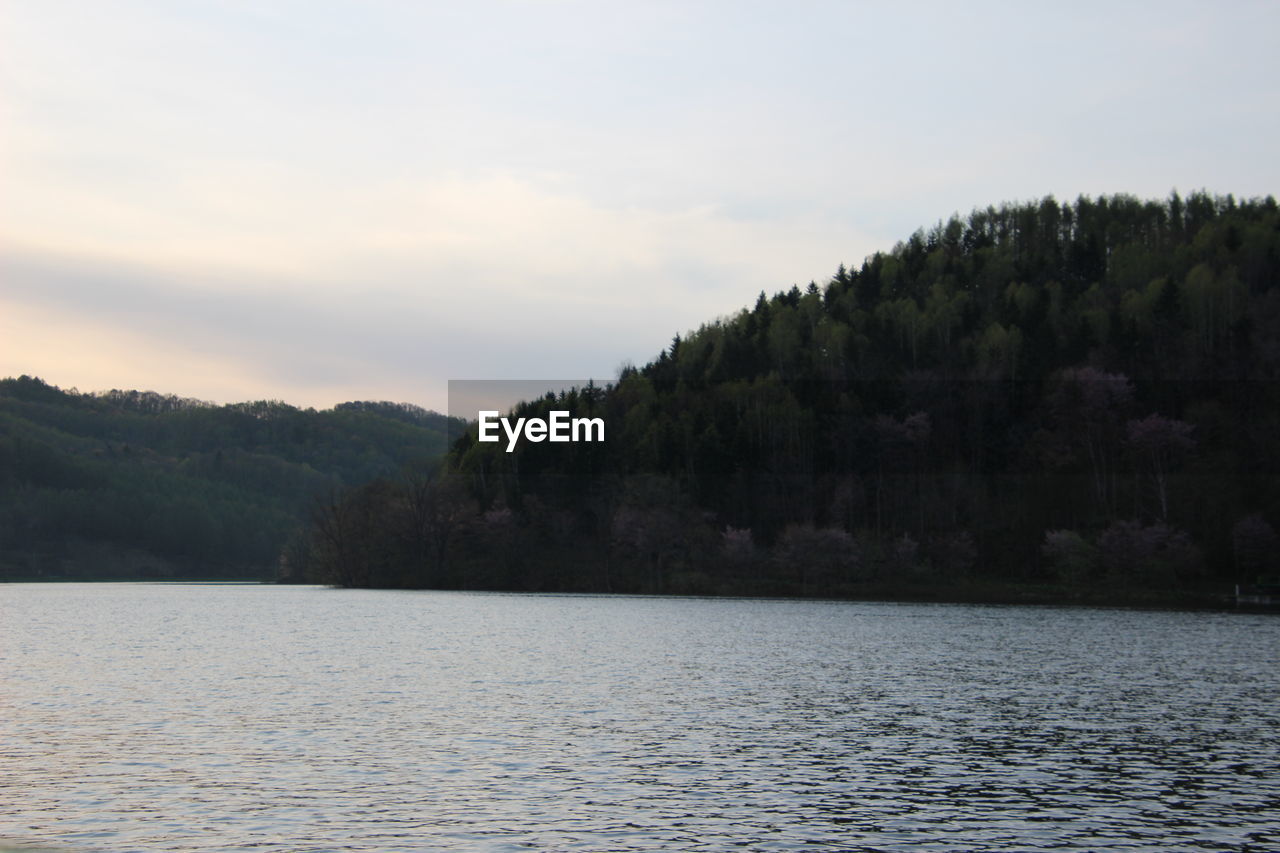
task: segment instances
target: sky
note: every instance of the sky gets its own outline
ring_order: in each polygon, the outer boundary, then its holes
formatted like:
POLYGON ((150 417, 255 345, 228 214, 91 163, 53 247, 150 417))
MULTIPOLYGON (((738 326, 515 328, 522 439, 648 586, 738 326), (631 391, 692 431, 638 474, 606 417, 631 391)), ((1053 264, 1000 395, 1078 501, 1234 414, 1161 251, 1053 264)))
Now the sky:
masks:
POLYGON ((152 390, 219 402, 271 399, 322 409, 346 400, 390 400, 446 409, 448 380, 615 376, 622 365, 647 363, 676 335, 754 303, 755 297, 830 276, 953 214, 1007 201, 1124 192, 1154 198, 1200 189, 1247 198, 1280 192, 1280 2, 944 3, 816 2, 487 2, 0 0, 0 376, 35 375, 64 388, 152 390))

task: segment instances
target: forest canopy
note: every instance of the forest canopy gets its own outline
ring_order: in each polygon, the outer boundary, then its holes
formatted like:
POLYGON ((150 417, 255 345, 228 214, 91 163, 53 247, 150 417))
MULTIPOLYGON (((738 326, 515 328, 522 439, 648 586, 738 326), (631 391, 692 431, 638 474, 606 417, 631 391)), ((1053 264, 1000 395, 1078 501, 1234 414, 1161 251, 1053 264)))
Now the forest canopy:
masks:
POLYGON ((883 591, 1038 588, 1055 600, 1193 596, 1271 573, 1280 505, 1276 479, 1280 409, 1280 217, 1274 197, 1245 200, 1199 192, 1155 201, 1120 195, 992 206, 940 222, 820 284, 794 285, 674 339, 643 367, 628 368, 607 388, 589 387, 517 406, 514 417, 544 417, 553 408, 607 421, 610 440, 603 444, 523 444, 513 453, 475 440, 474 428, 452 446, 445 465, 430 475, 371 480, 326 503, 290 557, 294 573, 339 585, 504 589, 857 596, 883 591))
POLYGON ((446 449, 447 418, 412 405, 381 402, 347 402, 329 410, 299 409, 275 400, 222 406, 153 392, 115 390, 93 394, 61 390, 35 377, 0 379, 0 579, 275 578, 281 552, 308 524, 312 507, 323 497, 374 478, 433 464, 446 449))

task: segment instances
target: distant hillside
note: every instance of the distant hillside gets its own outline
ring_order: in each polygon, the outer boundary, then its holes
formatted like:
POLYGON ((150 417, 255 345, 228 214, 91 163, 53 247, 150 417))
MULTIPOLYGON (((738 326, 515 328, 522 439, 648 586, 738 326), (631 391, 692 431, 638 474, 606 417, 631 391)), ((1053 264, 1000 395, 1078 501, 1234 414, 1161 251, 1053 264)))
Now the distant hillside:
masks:
POLYGON ((1047 600, 1172 600, 1275 572, 1280 502, 1280 218, 1275 198, 1244 200, 1201 193, 1149 202, 1122 195, 988 207, 941 223, 818 284, 787 289, 671 342, 650 364, 624 372, 615 387, 524 405, 516 416, 537 416, 554 407, 604 417, 609 431, 605 445, 525 443, 514 453, 465 435, 452 451, 452 475, 431 483, 366 485, 332 505, 310 540, 312 576, 342 584, 804 595, 924 595, 1017 597, 1025 587, 1047 600))
POLYGON ((409 405, 378 402, 344 403, 330 410, 299 409, 274 400, 221 406, 151 392, 119 391, 91 394, 63 391, 34 377, 0 379, 0 578, 274 578, 282 549, 308 520, 313 504, 331 492, 377 477, 434 464, 446 449, 447 417, 409 405))

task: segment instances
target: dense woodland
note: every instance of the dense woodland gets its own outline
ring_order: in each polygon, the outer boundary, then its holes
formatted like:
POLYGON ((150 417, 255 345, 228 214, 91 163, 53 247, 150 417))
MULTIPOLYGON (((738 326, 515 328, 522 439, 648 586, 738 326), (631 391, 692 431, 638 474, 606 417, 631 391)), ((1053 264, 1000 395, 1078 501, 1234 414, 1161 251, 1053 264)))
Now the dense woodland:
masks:
POLYGON ((346 403, 327 411, 301 410, 273 400, 222 406, 150 392, 124 391, 90 394, 62 390, 27 376, 0 381, 0 579, 274 578, 282 550, 307 526, 313 507, 347 487, 436 461, 446 448, 447 419, 414 406, 388 403, 346 403))
POLYGON ((317 507, 309 537, 294 541, 283 563, 287 577, 353 586, 848 596, 899 595, 1092 601, 1203 600, 1274 572, 1280 507, 1280 215, 1273 197, 1245 201, 1201 193, 1151 202, 1124 195, 988 207, 938 224, 818 285, 794 286, 674 340, 650 364, 625 370, 615 384, 521 404, 518 417, 559 409, 606 419, 605 444, 522 444, 515 453, 464 434, 434 473, 373 479, 317 507))

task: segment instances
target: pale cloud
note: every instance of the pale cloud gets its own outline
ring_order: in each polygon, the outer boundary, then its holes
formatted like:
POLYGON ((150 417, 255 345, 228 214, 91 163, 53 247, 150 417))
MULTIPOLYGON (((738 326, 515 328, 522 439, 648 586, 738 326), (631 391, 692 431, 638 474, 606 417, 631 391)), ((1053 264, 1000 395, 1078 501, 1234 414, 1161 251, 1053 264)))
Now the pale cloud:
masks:
MULTIPOLYGON (((291 398, 321 406, 399 386, 398 397, 440 408, 446 379, 587 374, 610 377, 623 361, 644 361, 674 334, 734 309, 760 290, 777 290, 795 281, 797 245, 813 257, 840 257, 845 235, 820 223, 797 223, 783 229, 768 221, 739 222, 712 208, 672 211, 598 209, 581 198, 548 192, 509 176, 470 181, 455 179, 391 191, 375 201, 346 199, 349 226, 301 233, 280 233, 258 240, 184 241, 183 231, 160 218, 137 222, 138 241, 85 246, 70 252, 33 244, 0 252, 1 297, 9 310, 43 318, 42 334, 10 337, 0 357, 9 370, 37 371, 40 359, 63 367, 62 383, 98 388, 104 362, 167 364, 183 392, 223 400, 227 383, 196 382, 211 359, 225 359, 228 375, 247 390, 289 386, 291 398), (76 359, 67 357, 89 340, 114 342, 76 359)), ((239 220, 249 235, 254 218, 301 218, 307 199, 281 192, 279 210, 252 210, 239 220)), ((810 276, 823 278, 835 270, 825 265, 810 276)))
POLYGON ((227 287, 259 285, 325 291, 355 281, 374 288, 409 279, 432 288, 435 298, 468 300, 467 290, 484 285, 488 294, 517 298, 536 295, 550 306, 570 296, 593 299, 604 293, 622 308, 630 291, 620 285, 644 274, 651 278, 643 303, 668 290, 671 303, 683 300, 679 282, 665 278, 672 270, 695 263, 727 273, 713 297, 738 301, 758 287, 777 288, 803 276, 826 276, 839 261, 856 260, 876 246, 875 239, 817 217, 739 218, 715 204, 679 209, 599 206, 584 198, 511 175, 449 176, 436 180, 385 185, 332 182, 319 185, 285 169, 224 168, 191 176, 175 185, 172 201, 147 206, 140 197, 105 197, 76 186, 54 185, 45 193, 20 178, 7 234, 10 245, 204 275, 216 270, 227 287), (798 258, 822 258, 822 265, 796 263, 798 258))
POLYGON ((0 306, 0 361, 6 375, 35 375, 65 387, 90 391, 116 388, 153 390, 221 402, 272 398, 279 393, 269 377, 224 353, 201 353, 199 349, 122 326, 105 324, 83 314, 69 313, 55 308, 6 300, 0 306))

